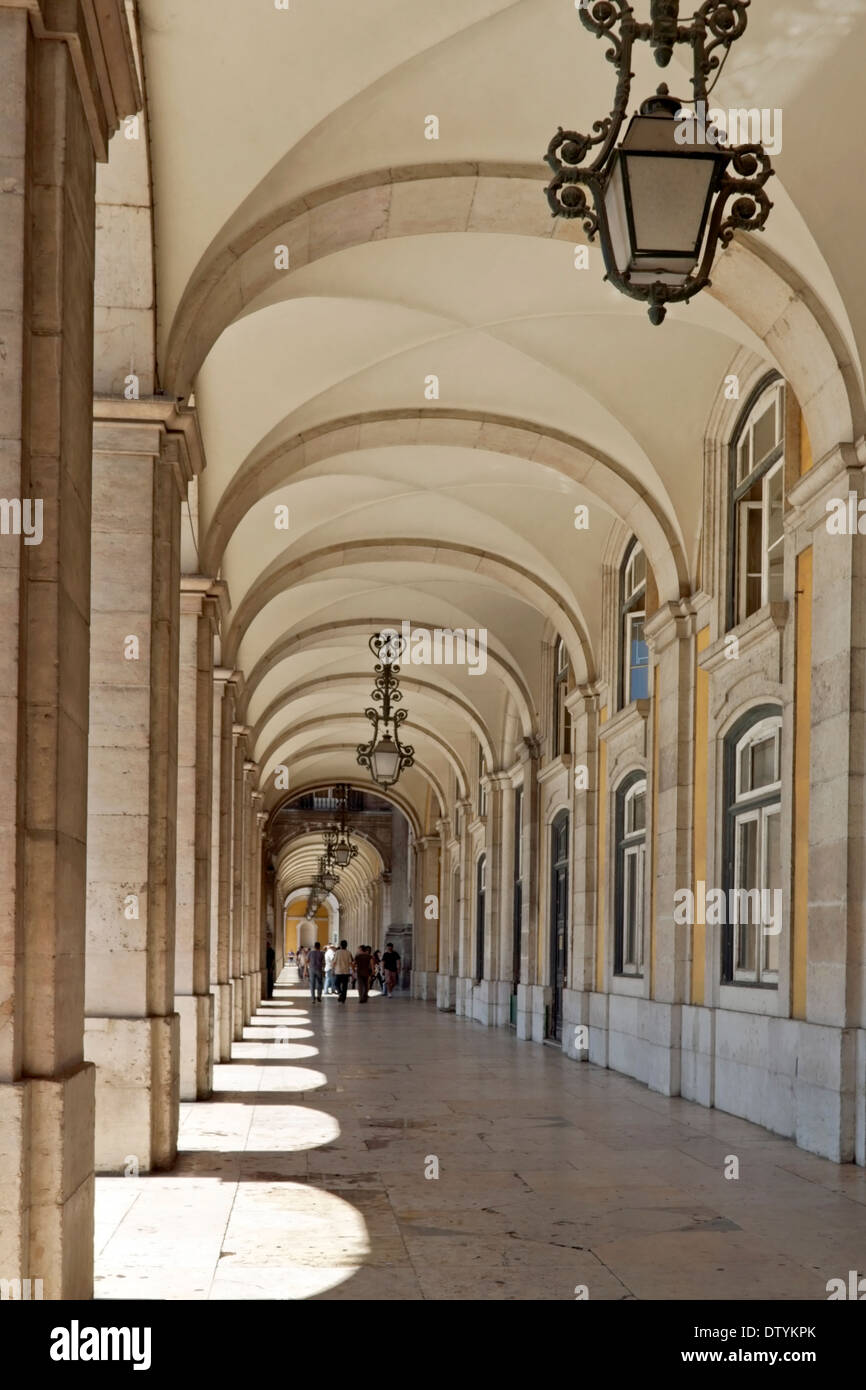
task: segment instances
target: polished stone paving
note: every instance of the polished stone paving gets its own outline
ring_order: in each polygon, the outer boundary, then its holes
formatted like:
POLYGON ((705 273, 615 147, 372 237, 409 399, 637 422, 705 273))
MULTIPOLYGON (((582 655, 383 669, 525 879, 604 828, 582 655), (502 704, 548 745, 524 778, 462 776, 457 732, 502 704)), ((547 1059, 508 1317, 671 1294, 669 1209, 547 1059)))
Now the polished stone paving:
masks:
POLYGON ((96 1297, 104 1298, 222 1299, 573 1300, 584 1287, 591 1299, 826 1299, 826 1280, 866 1270, 866 1171, 816 1158, 749 1123, 680 1099, 665 1098, 616 1073, 565 1059, 556 1047, 518 1041, 509 1030, 490 1030, 403 996, 313 1004, 288 969, 225 1064, 216 1066, 212 1100, 182 1105, 178 1163, 171 1173, 97 1179, 96 1297), (739 1179, 724 1177, 732 1156, 739 1160, 739 1179))

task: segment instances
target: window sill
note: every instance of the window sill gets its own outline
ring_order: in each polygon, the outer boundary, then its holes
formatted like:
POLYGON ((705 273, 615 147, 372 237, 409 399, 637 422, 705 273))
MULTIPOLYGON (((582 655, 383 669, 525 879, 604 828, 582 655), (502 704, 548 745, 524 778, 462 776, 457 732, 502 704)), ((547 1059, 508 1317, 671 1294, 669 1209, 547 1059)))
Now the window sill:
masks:
POLYGON ((718 1007, 732 1011, 769 1016, 780 1016, 783 1012, 778 985, 769 985, 738 983, 721 983, 719 991, 718 1007))
POLYGON ((732 638, 736 643, 736 654, 740 657, 769 641, 778 641, 788 621, 791 606, 787 601, 768 603, 742 622, 729 629, 723 636, 704 651, 698 658, 698 666, 705 671, 713 673, 729 664, 732 659, 731 652, 732 638))
POLYGON ((537 774, 538 784, 543 785, 557 776, 570 771, 572 764, 572 754, 563 754, 556 757, 546 764, 537 774))

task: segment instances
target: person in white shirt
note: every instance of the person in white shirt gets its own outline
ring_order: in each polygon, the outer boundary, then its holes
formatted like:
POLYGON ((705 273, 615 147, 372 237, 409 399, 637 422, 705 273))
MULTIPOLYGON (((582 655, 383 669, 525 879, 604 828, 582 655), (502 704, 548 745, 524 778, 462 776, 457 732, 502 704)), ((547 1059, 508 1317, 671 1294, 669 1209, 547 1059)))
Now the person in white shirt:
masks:
POLYGON ((334 970, 335 948, 329 943, 325 950, 325 979, 324 994, 331 994, 336 993, 335 976, 334 970))

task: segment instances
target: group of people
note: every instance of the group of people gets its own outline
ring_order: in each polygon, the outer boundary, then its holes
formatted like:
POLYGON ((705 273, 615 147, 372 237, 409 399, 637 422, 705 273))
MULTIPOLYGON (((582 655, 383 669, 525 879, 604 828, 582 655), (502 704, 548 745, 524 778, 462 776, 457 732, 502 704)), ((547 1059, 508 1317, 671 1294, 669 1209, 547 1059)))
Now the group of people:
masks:
POLYGON ((341 1004, 345 1002, 350 984, 357 987, 360 1004, 367 1002, 371 986, 377 985, 385 998, 390 997, 397 986, 400 957, 389 942, 384 952, 374 951, 370 945, 362 945, 353 957, 343 939, 338 947, 329 944, 323 949, 317 940, 312 948, 300 947, 297 960, 300 980, 309 980, 311 1000, 320 1002, 324 994, 335 994, 341 1004))

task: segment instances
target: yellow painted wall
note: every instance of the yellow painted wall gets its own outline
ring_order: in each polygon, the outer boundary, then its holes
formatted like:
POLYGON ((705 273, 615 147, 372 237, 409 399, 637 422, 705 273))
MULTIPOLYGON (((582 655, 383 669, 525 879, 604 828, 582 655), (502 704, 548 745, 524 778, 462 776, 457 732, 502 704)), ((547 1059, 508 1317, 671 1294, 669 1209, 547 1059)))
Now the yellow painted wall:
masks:
MULTIPOLYGON (((597 806, 598 810, 597 871, 597 905, 595 983, 596 992, 602 992, 604 983, 605 897, 605 870, 607 798, 607 751, 605 743, 599 742, 597 806)), ((607 721, 607 707, 603 707, 600 712, 600 725, 607 721)))
MULTIPOLYGON (((697 663, 697 659, 710 643, 710 628, 706 627, 697 632, 694 708, 695 752, 693 787, 693 888, 696 902, 698 894, 697 884, 700 879, 706 882, 707 860, 707 828, 709 676, 697 663)), ((691 979, 691 1003, 701 1005, 704 1001, 706 930, 704 923, 695 923, 693 929, 691 979)))
POLYGON ((810 785, 811 663, 813 552, 810 546, 797 557, 797 579, 796 630, 794 787, 793 832, 794 862, 792 920, 792 1013, 795 1018, 805 1019, 807 998, 809 807, 810 785))
POLYGON ((302 923, 306 920, 303 913, 303 899, 291 904, 285 920, 285 951, 296 952, 300 945, 311 945, 317 939, 324 943, 328 941, 329 917, 327 907, 322 904, 317 910, 314 920, 316 924, 315 932, 306 931, 301 939, 300 930, 302 923))

